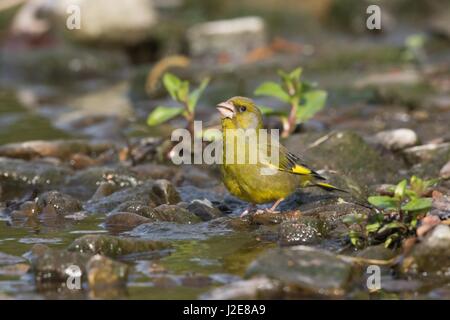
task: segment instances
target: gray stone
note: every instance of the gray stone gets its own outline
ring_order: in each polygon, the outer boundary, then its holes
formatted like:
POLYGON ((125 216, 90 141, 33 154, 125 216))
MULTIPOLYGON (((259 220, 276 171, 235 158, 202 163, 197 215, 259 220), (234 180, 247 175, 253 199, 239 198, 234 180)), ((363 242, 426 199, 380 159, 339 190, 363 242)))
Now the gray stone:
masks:
POLYGON ((31 161, 29 162, 17 159, 13 159, 0 157, 0 182, 4 188, 4 192, 9 188, 16 190, 18 188, 24 188, 37 187, 47 191, 50 187, 54 188, 62 184, 66 177, 69 176, 72 171, 64 166, 57 166, 47 163, 39 161, 31 161))
POLYGON ((88 212, 99 213, 108 213, 112 211, 124 202, 133 201, 144 203, 151 207, 157 206, 153 199, 155 196, 153 192, 154 181, 149 181, 135 187, 126 188, 122 190, 116 192, 108 196, 104 197, 100 199, 91 200, 86 203, 84 207, 88 212))
POLYGON ((201 299, 210 300, 234 300, 249 299, 253 300, 262 299, 279 299, 283 297, 282 286, 279 281, 269 279, 265 277, 257 277, 252 279, 237 281, 227 285, 214 289, 210 292, 201 296, 201 299))
POLYGON ((180 202, 181 198, 178 192, 174 186, 167 180, 162 179, 160 180, 156 180, 152 188, 152 191, 155 196, 154 199, 157 204, 176 204, 180 202))
POLYGON ((111 257, 122 256, 134 253, 151 252, 170 248, 169 244, 164 242, 148 240, 139 240, 131 238, 123 238, 105 235, 87 235, 75 240, 68 248, 69 251, 90 254, 92 255, 99 254, 111 257))
POLYGON ((405 149, 403 151, 406 158, 410 164, 413 164, 435 160, 436 158, 448 160, 450 153, 450 143, 442 143, 440 144, 429 144, 417 146, 405 149))
POLYGON ((395 256, 395 252, 391 250, 384 247, 384 243, 383 245, 370 246, 358 252, 356 256, 367 259, 385 260, 389 260, 395 256))
POLYGON ((440 171, 439 176, 443 179, 449 179, 450 177, 450 161, 448 161, 442 168, 440 171))
POLYGON ((182 223, 190 224, 195 223, 201 222, 201 218, 195 214, 179 206, 175 205, 170 205, 164 204, 154 208, 154 214, 150 218, 155 221, 162 221, 182 223))
POLYGON ((267 45, 266 38, 264 21, 258 17, 242 17, 233 19, 208 22, 195 25, 187 31, 187 36, 189 43, 190 51, 193 56, 200 57, 209 57, 215 59, 221 54, 227 54, 232 62, 243 62, 247 53, 254 49, 263 47, 267 45))
MULTIPOLYGON (((120 45, 131 45, 139 43, 149 38, 154 32, 154 27, 157 22, 157 13, 154 9, 152 1, 144 0, 119 1, 112 6, 110 0, 96 0, 95 2, 88 0, 78 0, 76 3, 80 10, 82 27, 78 29, 68 30, 66 33, 70 38, 78 41, 90 43, 102 43, 120 45)), ((55 20, 53 26, 65 31, 66 22, 68 17, 67 10, 68 6, 72 5, 74 1, 68 0, 52 1, 52 6, 49 8, 50 14, 55 20)))
POLYGON ((7 144, 0 146, 0 156, 12 158, 30 159, 36 157, 51 157, 68 160, 71 155, 79 153, 86 154, 91 154, 100 153, 112 148, 114 146, 110 143, 104 142, 90 142, 82 140, 66 140, 44 141, 39 140, 37 141, 31 141, 7 144))
POLYGON ((414 146, 418 143, 418 137, 416 133, 410 129, 403 128, 399 129, 389 130, 378 132, 373 138, 374 142, 380 144, 387 149, 395 151, 403 149, 414 146))
POLYGON ((152 220, 142 216, 135 213, 127 212, 118 212, 108 216, 105 221, 105 226, 106 228, 115 232, 119 232, 128 231, 142 224, 147 223, 152 221, 152 220))
POLYGON ((66 281, 70 274, 68 271, 74 265, 80 269, 82 277, 84 279, 85 271, 85 265, 89 258, 89 256, 75 252, 70 252, 63 250, 50 249, 47 247, 40 248, 43 245, 34 245, 40 247, 32 250, 33 254, 31 260, 32 270, 34 274, 36 283, 42 285, 48 282, 53 282, 66 284, 66 281))
POLYGON ((82 210, 82 205, 80 201, 68 195, 61 193, 57 191, 50 191, 41 195, 37 198, 36 207, 38 213, 44 212, 44 209, 49 209, 51 206, 56 213, 56 214, 61 215, 66 215, 75 213, 82 210))
POLYGON ((333 296, 340 296, 344 294, 351 281, 354 271, 351 263, 347 262, 328 251, 316 249, 305 246, 293 246, 295 247, 273 249, 264 254, 251 264, 246 273, 247 276, 264 276, 281 281, 283 284, 318 295, 333 296))
POLYGON ((279 241, 280 245, 287 246, 297 245, 302 244, 304 245, 309 244, 314 244, 318 243, 325 237, 327 232, 327 228, 325 223, 319 219, 312 217, 303 217, 296 221, 289 220, 282 222, 279 229, 279 241))
POLYGON ((205 199, 206 200, 200 201, 202 200, 195 200, 190 203, 187 207, 187 210, 193 213, 198 216, 198 217, 204 221, 208 221, 213 219, 218 218, 223 216, 223 213, 221 211, 214 207, 212 205, 209 201, 205 199))
POLYGON ((387 158, 382 156, 356 133, 343 131, 334 133, 326 136, 315 134, 293 135, 288 138, 285 145, 292 153, 300 155, 306 155, 306 164, 311 163, 316 170, 324 169, 336 171, 338 175, 346 178, 340 182, 345 185, 338 185, 354 193, 361 193, 361 190, 365 191, 368 185, 390 181, 395 178, 399 166, 398 161, 389 161, 390 165, 386 166, 387 158))
POLYGON ((408 272, 419 273, 432 273, 448 277, 450 274, 450 227, 442 224, 440 224, 427 234, 425 238, 418 244, 414 246, 409 256, 403 261, 403 269, 408 272))

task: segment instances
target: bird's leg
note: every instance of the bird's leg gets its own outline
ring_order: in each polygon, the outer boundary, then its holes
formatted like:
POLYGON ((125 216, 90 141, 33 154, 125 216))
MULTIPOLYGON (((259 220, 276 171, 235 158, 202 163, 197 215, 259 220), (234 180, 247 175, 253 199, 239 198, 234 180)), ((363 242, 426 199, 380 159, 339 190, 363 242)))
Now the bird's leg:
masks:
POLYGON ((242 212, 240 216, 241 218, 247 215, 256 210, 256 205, 252 203, 252 204, 249 205, 246 210, 242 212))
POLYGON ((278 207, 278 206, 284 199, 285 198, 281 198, 277 200, 270 209, 266 210, 269 212, 273 213, 278 212, 274 210, 278 207))

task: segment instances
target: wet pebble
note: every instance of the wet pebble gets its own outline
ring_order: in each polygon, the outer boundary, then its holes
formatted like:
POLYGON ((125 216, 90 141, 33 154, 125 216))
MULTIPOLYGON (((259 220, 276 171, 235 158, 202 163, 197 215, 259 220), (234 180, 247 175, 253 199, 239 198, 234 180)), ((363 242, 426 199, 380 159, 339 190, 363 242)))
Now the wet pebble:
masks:
POLYGON ((225 300, 248 299, 279 299, 284 296, 282 284, 279 281, 270 279, 265 277, 257 277, 250 279, 237 281, 215 289, 201 296, 201 299, 210 300, 225 300))
POLYGON ((40 161, 26 161, 19 159, 4 158, 0 156, 0 182, 3 188, 3 197, 5 197, 6 190, 12 190, 16 191, 25 189, 28 190, 33 187, 43 190, 48 190, 63 184, 67 176, 70 176, 71 170, 63 166, 58 166, 40 161))
POLYGON ((127 212, 118 212, 110 215, 106 218, 105 223, 105 227, 109 230, 115 232, 119 232, 128 231, 142 224, 146 223, 151 222, 151 220, 135 213, 127 212))
POLYGON ((51 249, 43 245, 35 245, 32 249, 31 259, 32 271, 34 274, 36 283, 40 286, 45 285, 47 283, 60 283, 61 285, 65 285, 67 279, 70 274, 70 269, 74 266, 80 270, 83 276, 85 273, 85 265, 89 258, 89 256, 75 252, 69 252, 65 250, 61 250, 51 249))
POLYGON ((49 207, 53 208, 57 215, 66 215, 75 213, 82 210, 82 203, 78 200, 68 195, 62 193, 58 191, 50 191, 45 193, 44 193, 37 198, 36 203, 36 208, 39 213, 43 213, 44 209, 49 207))
POLYGON ((403 270, 407 272, 428 274, 430 273, 447 277, 450 275, 450 227, 443 224, 441 224, 436 226, 433 230, 428 233, 422 241, 414 246, 410 254, 403 262, 403 270))
MULTIPOLYGON (((129 187, 119 191, 115 192, 108 196, 98 199, 92 199, 85 204, 85 209, 90 212, 97 213, 107 213, 112 211, 120 205, 126 202, 131 201, 137 201, 142 202, 146 204, 151 207, 154 207, 158 204, 155 202, 155 198, 160 202, 164 201, 166 199, 157 199, 158 198, 154 193, 154 185, 154 181, 149 181, 134 187, 129 187)), ((158 186, 155 189, 158 190, 158 186)))
POLYGON ((100 255, 95 255, 90 258, 86 265, 87 277, 90 289, 97 291, 106 290, 110 287, 123 286, 125 285, 128 277, 128 267, 126 264, 116 261, 104 256, 100 255))
POLYGON ((355 276, 355 271, 351 263, 345 261, 328 251, 298 245, 293 247, 273 249, 264 254, 255 260, 249 267, 246 273, 247 277, 258 276, 265 276, 280 281, 284 284, 301 291, 305 291, 311 294, 321 296, 342 296, 346 291, 350 284, 352 277, 355 276))
POLYGON ((289 246, 303 244, 303 245, 310 244, 316 244, 320 242, 326 235, 327 231, 327 227, 325 223, 319 219, 312 217, 303 217, 297 221, 286 221, 280 224, 279 233, 279 241, 280 245, 285 246, 289 246))
POLYGON ((432 143, 434 144, 429 144, 412 147, 407 149, 403 150, 405 156, 407 160, 410 164, 414 164, 422 162, 431 161, 435 159, 448 159, 450 155, 450 143, 444 143, 436 144, 432 143))
POLYGON ((445 179, 450 179, 450 161, 448 161, 441 169, 439 174, 440 178, 445 179))
POLYGON ((197 216, 202 220, 204 221, 208 221, 213 219, 218 218, 223 216, 223 214, 219 209, 215 208, 209 200, 205 199, 203 200, 195 200, 190 203, 187 207, 186 209, 190 212, 194 213, 197 216))
POLYGON ((99 254, 111 257, 122 256, 130 254, 143 252, 156 251, 171 248, 170 244, 158 241, 146 240, 141 240, 130 238, 123 238, 105 235, 86 235, 77 239, 69 245, 68 250, 72 252, 77 252, 91 254, 99 254))

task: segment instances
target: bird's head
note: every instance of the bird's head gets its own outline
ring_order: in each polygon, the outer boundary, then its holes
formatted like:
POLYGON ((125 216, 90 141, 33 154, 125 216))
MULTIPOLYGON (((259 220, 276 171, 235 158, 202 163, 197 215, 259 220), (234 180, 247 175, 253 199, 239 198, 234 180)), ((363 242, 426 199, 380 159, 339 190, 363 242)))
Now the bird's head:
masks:
POLYGON ((217 109, 218 109, 222 116, 224 126, 231 128, 240 129, 260 129, 262 126, 262 115, 260 111, 253 101, 245 97, 236 96, 228 100, 217 105, 217 109))

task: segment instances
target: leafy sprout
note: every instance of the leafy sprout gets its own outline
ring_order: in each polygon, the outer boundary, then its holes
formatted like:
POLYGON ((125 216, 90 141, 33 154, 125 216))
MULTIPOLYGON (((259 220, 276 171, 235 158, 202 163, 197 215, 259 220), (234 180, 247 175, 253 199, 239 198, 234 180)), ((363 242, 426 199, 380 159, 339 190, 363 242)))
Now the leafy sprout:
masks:
POLYGON ((418 220, 424 216, 428 212, 432 205, 432 199, 426 196, 430 188, 437 184, 438 179, 424 180, 412 175, 409 181, 403 180, 388 190, 392 195, 374 196, 370 196, 367 201, 380 210, 375 214, 370 216, 359 214, 348 215, 342 221, 349 226, 348 236, 353 246, 360 248, 370 244, 384 243, 385 247, 389 247, 400 242, 402 238, 415 234, 418 220))
POLYGON ((150 126, 157 126, 179 116, 183 116, 188 123, 187 128, 192 131, 195 117, 195 109, 198 103, 199 99, 209 83, 209 79, 207 78, 203 80, 197 88, 190 92, 190 83, 187 81, 179 79, 178 77, 170 73, 165 73, 163 77, 163 83, 165 88, 173 100, 179 103, 181 106, 177 107, 161 106, 157 106, 149 115, 147 119, 147 124, 150 126))
POLYGON ((301 81, 302 68, 298 68, 288 73, 279 69, 278 74, 281 80, 280 83, 270 81, 262 83, 255 91, 254 94, 260 96, 267 96, 272 97, 289 105, 291 109, 289 113, 282 111, 276 111, 268 107, 262 107, 262 113, 268 116, 279 116, 283 124, 283 131, 282 136, 287 137, 294 131, 297 124, 304 122, 310 119, 325 106, 327 95, 327 91, 315 89, 314 85, 305 81, 301 81))

